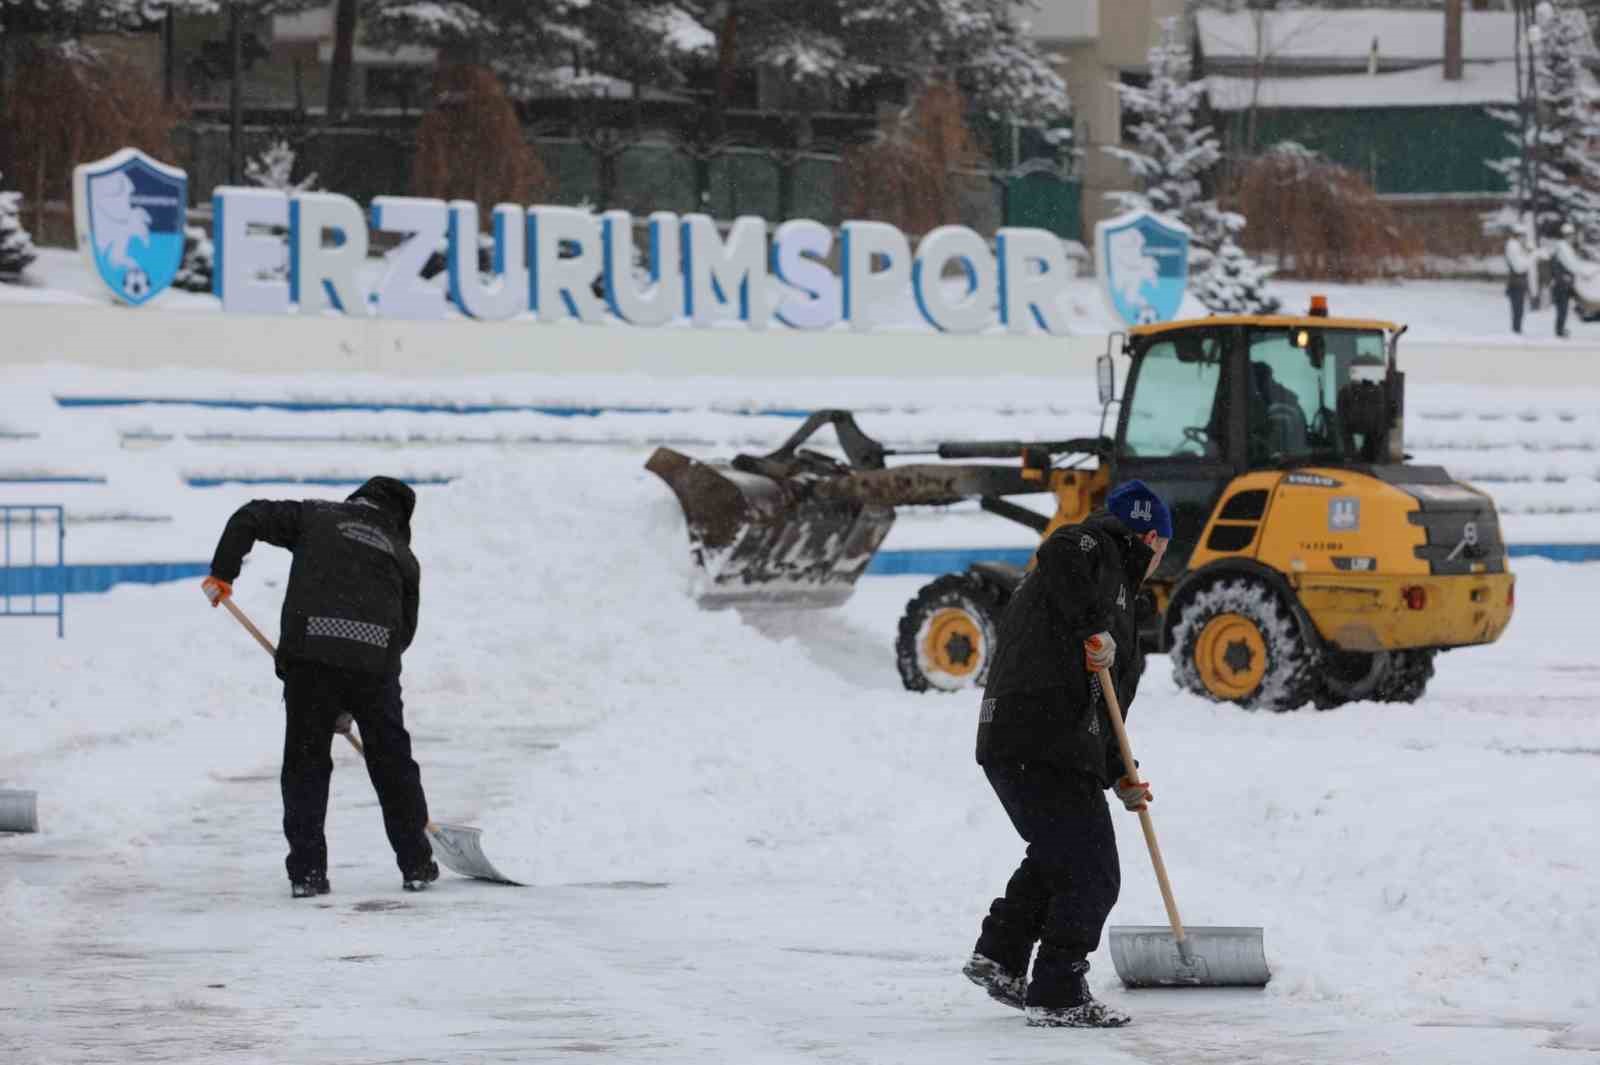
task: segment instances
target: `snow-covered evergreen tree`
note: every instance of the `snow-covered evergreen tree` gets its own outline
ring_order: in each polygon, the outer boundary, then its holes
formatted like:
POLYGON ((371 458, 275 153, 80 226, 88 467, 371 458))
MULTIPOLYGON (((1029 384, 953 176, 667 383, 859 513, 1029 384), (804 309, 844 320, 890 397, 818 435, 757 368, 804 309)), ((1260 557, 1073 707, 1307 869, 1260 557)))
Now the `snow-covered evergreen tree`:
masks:
POLYGON ((1554 235, 1565 221, 1575 225, 1580 247, 1600 249, 1600 161, 1590 147, 1600 136, 1600 101, 1583 62, 1594 50, 1585 14, 1570 3, 1558 4, 1543 0, 1536 10, 1537 39, 1534 62, 1537 91, 1537 123, 1529 113, 1524 133, 1524 116, 1516 110, 1494 109, 1490 112, 1508 127, 1505 136, 1516 152, 1487 165, 1505 177, 1511 189, 1506 204, 1485 216, 1485 229, 1494 234, 1521 227, 1531 210, 1541 236, 1554 235), (1523 155, 1526 146, 1537 175, 1523 169, 1523 155))
POLYGON ((173 282, 176 287, 190 292, 211 293, 213 286, 214 260, 214 244, 204 229, 197 226, 185 226, 185 248, 182 262, 173 282))
POLYGON ((246 161, 245 178, 256 185, 289 193, 314 190, 318 175, 313 172, 297 182, 292 178, 298 155, 285 140, 277 140, 258 156, 246 161))
POLYGON ((1191 282, 1190 291, 1205 307, 1216 313, 1271 314, 1281 309, 1281 301, 1266 291, 1266 284, 1273 271, 1253 260, 1229 236, 1211 256, 1208 266, 1191 282))
POLYGON ((0 192, 0 280, 15 280, 37 257, 30 235, 23 226, 21 215, 21 192, 0 192))
MULTIPOLYGON (((297 182, 292 178, 298 155, 285 140, 277 140, 259 155, 246 161, 245 178, 256 185, 290 194, 315 190, 318 175, 314 172, 297 182)), ((265 279, 281 279, 288 276, 287 230, 280 227, 273 227, 273 236, 285 238, 280 265, 262 275, 265 279)))
MULTIPOLYGON (((1221 209, 1215 198, 1206 194, 1205 179, 1221 158, 1220 142, 1209 125, 1197 125, 1196 116, 1205 88, 1202 81, 1191 80, 1190 50, 1179 19, 1167 19, 1162 42, 1148 50, 1150 77, 1147 86, 1116 85, 1124 110, 1135 120, 1131 129, 1132 147, 1106 147, 1106 151, 1127 164, 1140 188, 1107 194, 1123 212, 1144 209, 1176 218, 1191 230, 1191 286, 1197 295, 1213 293, 1233 301, 1241 291, 1232 275, 1223 274, 1212 280, 1208 273, 1221 266, 1219 253, 1245 225, 1243 216, 1221 209)), ((1248 260, 1235 244, 1227 270, 1238 271, 1248 260)), ((1257 281, 1255 302, 1242 309, 1261 312, 1268 298, 1261 294, 1257 281)), ((1241 309, 1230 303, 1225 309, 1241 309)))
POLYGON ((220 7, 219 0, 0 0, 0 33, 72 35, 94 31, 132 30, 142 28, 164 17, 169 10, 180 14, 216 12, 220 7))

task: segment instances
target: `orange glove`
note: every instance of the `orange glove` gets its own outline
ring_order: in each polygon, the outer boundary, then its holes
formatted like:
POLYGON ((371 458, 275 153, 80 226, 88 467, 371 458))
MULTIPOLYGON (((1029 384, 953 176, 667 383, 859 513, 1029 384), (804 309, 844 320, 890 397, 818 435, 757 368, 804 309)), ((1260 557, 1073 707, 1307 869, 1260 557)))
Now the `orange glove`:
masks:
POLYGON ((1117 780, 1113 790, 1129 812, 1139 812, 1147 809, 1147 805, 1153 798, 1147 782, 1133 780, 1130 776, 1124 775, 1117 780))
POLYGON ((223 600, 231 599, 232 592, 231 583, 209 576, 202 581, 202 590, 214 608, 220 605, 223 600))

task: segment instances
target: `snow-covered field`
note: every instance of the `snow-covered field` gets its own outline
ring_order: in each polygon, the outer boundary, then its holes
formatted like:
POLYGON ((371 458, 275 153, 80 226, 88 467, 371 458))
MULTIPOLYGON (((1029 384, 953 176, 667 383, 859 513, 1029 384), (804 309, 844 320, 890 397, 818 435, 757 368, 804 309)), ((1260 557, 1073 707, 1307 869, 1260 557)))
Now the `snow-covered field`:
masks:
MULTIPOLYGON (((629 447, 476 452, 462 481, 421 489, 415 545, 424 566, 423 628, 405 667, 409 718, 435 816, 481 824, 493 860, 532 887, 502 888, 449 878, 429 895, 402 895, 366 776, 351 751, 336 751, 330 898, 291 903, 282 873, 277 786, 281 704, 266 656, 190 582, 73 599, 65 642, 44 622, 6 623, 0 786, 38 789, 42 833, 0 839, 0 1059, 9 1062, 519 1062, 596 1055, 624 1061, 1062 1062, 1571 1062, 1600 1052, 1600 910, 1596 904, 1600 665, 1585 621, 1600 591, 1600 567, 1521 563, 1517 619, 1499 645, 1446 655, 1430 694, 1416 707, 1357 705, 1326 714, 1255 715, 1176 693, 1159 658, 1130 718, 1181 907, 1190 923, 1263 925, 1275 979, 1264 992, 1122 992, 1102 949, 1090 978, 1097 992, 1134 1012, 1136 1026, 1118 1033, 1030 1031, 958 975, 983 911, 1021 851, 972 758, 975 700, 901 692, 890 658, 894 622, 917 579, 875 578, 841 611, 751 617, 697 611, 683 595, 685 553, 675 505, 629 447)), ((1134 819, 1119 817, 1125 889, 1112 923, 1159 923, 1162 911, 1134 819)), ((288 557, 260 547, 237 585, 238 602, 272 633, 288 557)), ((184 540, 208 545, 245 489, 186 492, 184 540)))
MULTIPOLYGON (((770 449, 797 426, 795 409, 854 407, 868 431, 897 447, 985 437, 1064 439, 1099 429, 1088 367, 1047 378, 877 379, 288 375, 7 366, 0 396, 0 479, 79 477, 91 483, 0 483, 0 503, 63 502, 68 508, 67 562, 203 561, 232 508, 254 495, 342 497, 344 487, 187 484, 191 480, 402 475, 422 481, 415 546, 424 566, 422 627, 404 674, 410 721, 434 816, 481 825, 494 862, 532 886, 509 889, 448 878, 428 895, 402 895, 371 788, 353 752, 338 749, 330 824, 333 896, 291 903, 283 875, 278 786, 282 702, 266 656, 190 582, 71 598, 64 641, 43 621, 0 622, 0 787, 39 791, 41 833, 0 837, 0 1063, 520 1062, 601 1056, 625 1062, 1081 1063, 1564 1063, 1600 1056, 1599 659, 1590 630, 1600 567, 1520 560, 1517 617, 1498 645, 1446 654, 1422 703, 1267 716, 1214 706, 1177 691, 1158 657, 1130 717, 1135 745, 1156 787, 1156 820, 1185 919, 1196 925, 1263 925, 1275 980, 1263 991, 1123 992, 1101 950, 1090 982, 1137 1018, 1124 1032, 1031 1031, 959 976, 982 914, 1022 851, 972 758, 975 698, 905 694, 891 661, 895 622, 921 578, 870 578, 839 611, 747 615, 699 612, 685 596, 687 550, 675 502, 641 464, 658 442, 703 456, 770 449), (388 404, 391 409, 302 411, 173 405, 62 407, 56 396, 128 396, 388 404), (407 403, 524 407, 469 415, 394 408, 407 403), (588 417, 525 408, 606 407, 588 417)), ((1551 341, 1508 350, 1505 387, 1411 383, 1408 447, 1495 494, 1510 542, 1593 541, 1600 508, 1600 392, 1541 388, 1528 368, 1551 341)), ((1412 338, 1502 337, 1503 297, 1490 285, 1331 289, 1335 303, 1414 322, 1412 338)), ((967 507, 903 513, 887 547, 1023 546, 1033 534, 967 507)), ((1119 816, 1125 887, 1112 923, 1160 923, 1163 913, 1134 819, 1119 816)), ((239 603, 272 635, 288 556, 260 547, 236 586, 239 603)), ((94 297, 67 286, 20 294, 67 305, 94 297)))

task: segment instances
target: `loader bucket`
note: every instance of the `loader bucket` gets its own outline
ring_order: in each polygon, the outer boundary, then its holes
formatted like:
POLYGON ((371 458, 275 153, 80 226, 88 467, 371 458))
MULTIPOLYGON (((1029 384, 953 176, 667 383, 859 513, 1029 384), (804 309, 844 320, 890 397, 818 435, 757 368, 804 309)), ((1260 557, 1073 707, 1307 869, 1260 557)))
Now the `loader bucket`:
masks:
POLYGON ((665 447, 657 449, 645 466, 667 483, 677 498, 685 516, 692 555, 701 576, 694 595, 703 606, 774 604, 825 607, 845 602, 894 523, 894 509, 890 505, 817 497, 816 487, 847 468, 830 469, 827 460, 802 452, 793 475, 773 477, 724 462, 702 462, 665 447))

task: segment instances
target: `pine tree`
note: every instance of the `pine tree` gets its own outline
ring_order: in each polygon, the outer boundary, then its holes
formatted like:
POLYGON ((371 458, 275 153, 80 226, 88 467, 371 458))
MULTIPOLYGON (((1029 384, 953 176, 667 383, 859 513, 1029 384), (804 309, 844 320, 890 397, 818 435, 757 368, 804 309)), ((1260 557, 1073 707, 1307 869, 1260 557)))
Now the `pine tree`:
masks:
POLYGON ((1266 284, 1273 271, 1253 260, 1229 236, 1212 255, 1208 268, 1191 284, 1190 291, 1204 306, 1215 313, 1270 314, 1280 310, 1281 302, 1266 291, 1266 284))
POLYGON ((0 279, 15 280, 37 257, 30 235, 21 223, 21 192, 0 192, 0 279))
POLYGON ((1507 125, 1506 139, 1516 150, 1515 154, 1488 163, 1511 186, 1506 204, 1484 216, 1485 230, 1494 233, 1519 228, 1531 211, 1541 235, 1554 235, 1566 221, 1575 225, 1579 246, 1600 248, 1600 163, 1589 147, 1600 134, 1599 95, 1590 87, 1582 60, 1594 50, 1585 16, 1571 5, 1546 2, 1538 6, 1535 17, 1539 35, 1533 64, 1537 87, 1537 120, 1529 113, 1524 132, 1524 115, 1517 110, 1493 109, 1490 114, 1507 125), (1531 169, 1523 167, 1524 148, 1531 157, 1531 169))
POLYGON ((182 262, 173 282, 176 287, 190 292, 211 293, 213 286, 214 260, 214 244, 204 229, 197 226, 185 226, 185 248, 182 262))
MULTIPOLYGON (((1209 125, 1196 125, 1196 113, 1205 89, 1202 81, 1191 80, 1190 51, 1179 19, 1165 21, 1163 41, 1148 51, 1150 77, 1147 86, 1116 85, 1124 110, 1136 120, 1131 129, 1133 148, 1107 147, 1106 151, 1128 165, 1141 189, 1107 193, 1122 211, 1147 210, 1176 218, 1191 230, 1191 283, 1196 293, 1241 293, 1234 275, 1224 272, 1214 279, 1207 277, 1214 268, 1237 272, 1249 262, 1236 244, 1224 269, 1219 255, 1246 224, 1242 215, 1221 209, 1215 198, 1206 195, 1205 180, 1221 158, 1220 142, 1209 125)), ((1259 291, 1263 273, 1248 291, 1256 293, 1246 310, 1261 312, 1271 300, 1259 291)), ((1231 301, 1226 309, 1239 309, 1231 301)), ((1225 308, 1206 304, 1216 311, 1225 308)))
POLYGON ((315 190, 318 175, 313 172, 297 182, 292 178, 298 155, 284 139, 273 143, 258 156, 247 161, 244 175, 252 184, 289 193, 315 190))

